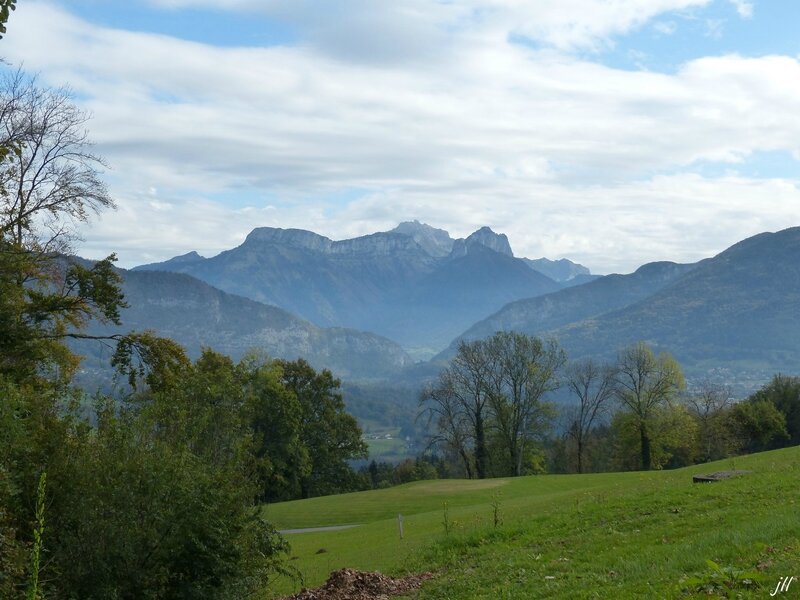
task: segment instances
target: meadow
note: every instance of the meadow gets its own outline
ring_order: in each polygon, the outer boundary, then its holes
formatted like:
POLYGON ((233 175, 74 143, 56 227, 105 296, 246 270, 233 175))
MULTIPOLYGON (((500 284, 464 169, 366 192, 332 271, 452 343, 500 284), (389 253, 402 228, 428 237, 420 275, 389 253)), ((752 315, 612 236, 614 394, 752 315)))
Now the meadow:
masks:
MULTIPOLYGON (((321 585, 332 570, 347 567, 395 575, 433 570, 437 576, 419 591, 418 598, 578 598, 769 597, 783 577, 800 576, 800 515, 797 504, 800 487, 800 448, 790 448, 669 471, 571 475, 545 475, 503 479, 422 481, 387 489, 273 504, 264 508, 264 515, 282 529, 343 525, 358 525, 348 529, 286 535, 292 547, 291 564, 303 574, 306 587, 321 585), (750 470, 749 474, 716 483, 692 484, 692 475, 730 469, 750 470), (400 540, 398 514, 403 516, 404 537, 400 540)), ((295 591, 300 585, 282 579, 268 595, 277 596, 295 591)), ((785 592, 785 598, 800 595, 800 582, 785 592)))

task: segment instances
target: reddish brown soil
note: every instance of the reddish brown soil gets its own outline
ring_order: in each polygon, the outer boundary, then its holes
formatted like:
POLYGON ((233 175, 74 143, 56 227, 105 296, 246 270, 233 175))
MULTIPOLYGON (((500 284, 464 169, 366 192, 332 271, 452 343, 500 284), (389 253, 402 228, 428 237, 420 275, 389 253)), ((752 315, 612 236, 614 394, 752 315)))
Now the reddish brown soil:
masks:
POLYGON ((372 573, 358 571, 350 569, 342 569, 331 574, 324 586, 311 590, 303 590, 285 600, 384 600, 397 595, 405 594, 420 587, 422 582, 432 577, 432 573, 424 573, 395 579, 376 572, 372 573))

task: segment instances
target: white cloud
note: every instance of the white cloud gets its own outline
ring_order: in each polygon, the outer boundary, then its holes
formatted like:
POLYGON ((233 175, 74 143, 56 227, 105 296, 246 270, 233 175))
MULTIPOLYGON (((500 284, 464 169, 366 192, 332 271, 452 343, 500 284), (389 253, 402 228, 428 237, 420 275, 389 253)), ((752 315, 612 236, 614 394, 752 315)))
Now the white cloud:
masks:
POLYGON ((372 0, 343 0, 327 5, 311 0, 150 0, 151 4, 169 9, 198 7, 259 12, 304 25, 304 33, 327 50, 376 48, 385 50, 384 46, 401 40, 408 44, 436 37, 432 27, 441 26, 447 29, 478 30, 481 35, 495 35, 503 38, 510 34, 526 37, 537 43, 562 50, 581 49, 600 49, 612 43, 613 37, 635 30, 659 15, 709 5, 713 0, 567 0, 532 2, 528 0, 462 0, 458 2, 443 0, 405 0, 401 2, 376 2, 372 0))
MULTIPOLYGON (((161 259, 193 249, 210 254, 238 243, 253 226, 305 227, 338 239, 387 228, 404 219, 419 218, 463 236, 484 223, 508 233, 519 255, 569 256, 601 271, 630 270, 646 259, 696 260, 754 232, 800 223, 800 201, 794 181, 752 181, 743 176, 703 177, 691 174, 697 161, 729 163, 734 170, 754 151, 800 152, 800 63, 796 58, 721 56, 690 61, 674 74, 621 71, 565 54, 507 42, 512 31, 545 36, 553 46, 591 46, 654 15, 703 3, 671 1, 596 3, 617 8, 617 22, 601 10, 595 24, 571 25, 566 17, 593 3, 563 2, 565 14, 541 7, 549 4, 495 1, 478 23, 449 31, 435 59, 428 61, 401 46, 378 62, 347 59, 343 40, 336 52, 314 45, 262 48, 218 48, 162 36, 106 29, 88 24, 47 3, 21 3, 3 48, 8 60, 21 61, 51 83, 70 82, 95 118, 89 126, 100 151, 113 166, 109 181, 121 207, 88 230, 86 251, 95 255, 117 249, 126 265, 161 259), (535 15, 555 25, 533 32, 535 15), (231 207, 215 199, 222 195, 243 197, 231 207)), ((422 0, 414 0, 385 10, 409 9, 412 22, 422 0)), ((439 4, 440 19, 451 19, 449 4, 439 4)), ((428 30, 426 40, 445 34, 428 30)))
POLYGON ((731 4, 736 8, 737 12, 741 18, 745 19, 749 19, 753 16, 754 8, 753 2, 748 0, 730 0, 731 4))
POLYGON ((655 30, 663 35, 669 36, 674 34, 677 30, 677 24, 673 21, 657 21, 653 26, 655 30))

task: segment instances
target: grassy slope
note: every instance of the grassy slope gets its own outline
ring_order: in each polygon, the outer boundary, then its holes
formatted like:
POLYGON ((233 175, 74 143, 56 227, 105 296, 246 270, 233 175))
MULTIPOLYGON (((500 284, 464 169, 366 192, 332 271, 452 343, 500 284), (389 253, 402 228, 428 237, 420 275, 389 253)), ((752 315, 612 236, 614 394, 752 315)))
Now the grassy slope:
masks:
POLYGON ((391 489, 277 504, 265 508, 265 514, 281 528, 357 523, 363 524, 350 530, 289 535, 296 566, 302 571, 309 586, 321 583, 330 571, 344 566, 393 573, 437 569, 441 575, 423 588, 420 598, 681 597, 682 577, 698 573, 709 582, 713 581, 706 559, 741 570, 759 569, 764 581, 752 597, 767 597, 782 576, 800 576, 800 454, 800 447, 668 472, 533 477, 482 481, 419 482, 391 489), (754 470, 750 475, 714 484, 691 484, 691 474, 733 468, 754 470), (495 531, 493 524, 492 496, 498 496, 503 524, 495 531), (449 537, 443 533, 444 501, 453 527, 449 537), (405 540, 398 540, 397 512, 404 514, 405 540))

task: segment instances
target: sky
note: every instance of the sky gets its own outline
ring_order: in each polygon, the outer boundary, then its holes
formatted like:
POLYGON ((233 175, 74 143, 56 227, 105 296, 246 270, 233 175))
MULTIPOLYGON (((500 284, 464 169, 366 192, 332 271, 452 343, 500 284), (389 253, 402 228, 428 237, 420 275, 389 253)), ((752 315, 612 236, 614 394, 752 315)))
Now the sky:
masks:
POLYGON ((261 226, 310 229, 336 240, 392 229, 398 222, 417 219, 462 238, 485 224, 508 236, 516 256, 570 258, 597 273, 628 272, 655 259, 689 263, 712 255, 751 235, 800 225, 800 1, 777 0, 21 0, 0 44, 0 56, 52 86, 69 85, 76 104, 93 115, 88 127, 95 149, 109 164, 103 175, 118 206, 84 226, 77 253, 95 259, 116 251, 121 267, 157 261, 194 250, 208 257, 240 244, 251 229, 261 226))

